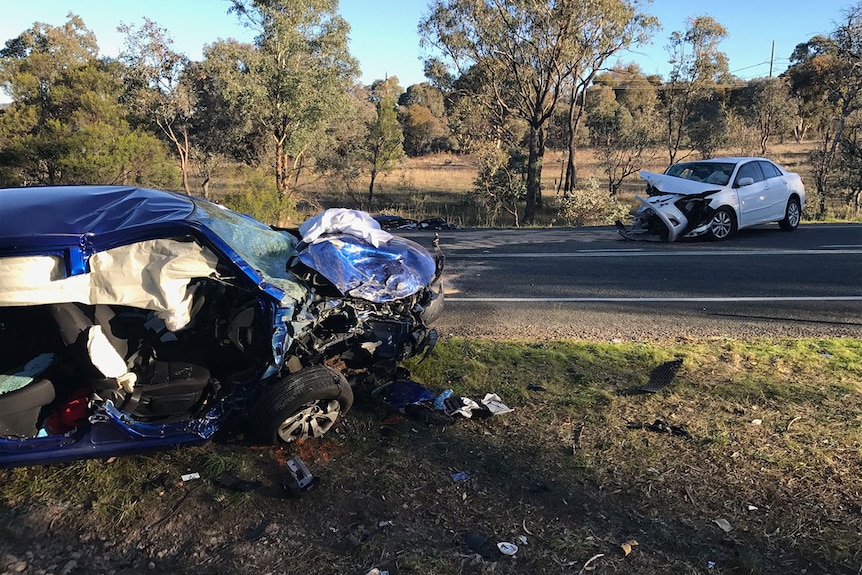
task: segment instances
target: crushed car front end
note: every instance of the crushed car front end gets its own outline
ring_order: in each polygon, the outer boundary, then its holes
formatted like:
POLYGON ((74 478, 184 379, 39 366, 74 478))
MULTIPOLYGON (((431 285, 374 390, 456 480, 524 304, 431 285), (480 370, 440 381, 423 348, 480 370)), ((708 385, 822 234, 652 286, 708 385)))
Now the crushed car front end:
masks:
POLYGON ((630 227, 617 222, 617 229, 624 238, 632 240, 664 241, 671 242, 681 238, 697 237, 708 233, 710 225, 716 211, 723 206, 728 206, 737 212, 739 203, 736 193, 729 186, 686 180, 663 174, 641 171, 640 176, 647 184, 647 197, 637 195, 638 207, 634 215, 630 227))
MULTIPOLYGON (((291 361, 306 364, 326 363, 338 366, 348 373, 352 382, 385 380, 393 376, 398 363, 413 356, 430 352, 436 342, 437 334, 431 325, 441 313, 444 299, 440 280, 445 262, 435 239, 434 255, 415 242, 372 227, 381 240, 375 245, 355 232, 348 233, 335 229, 299 246, 297 255, 289 264, 291 271, 311 286, 309 299, 297 320, 307 323, 297 334, 291 352, 291 361)), ((366 219, 362 225, 377 226, 366 219)))

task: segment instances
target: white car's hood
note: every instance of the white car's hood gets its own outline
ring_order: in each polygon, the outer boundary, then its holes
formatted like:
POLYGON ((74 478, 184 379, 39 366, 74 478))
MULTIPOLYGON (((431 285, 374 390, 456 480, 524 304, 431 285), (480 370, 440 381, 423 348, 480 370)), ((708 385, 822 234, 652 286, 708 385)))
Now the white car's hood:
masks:
POLYGON ((717 192, 725 187, 717 184, 685 179, 673 176, 645 171, 643 170, 639 172, 640 177, 653 187, 662 192, 667 194, 690 195, 698 195, 710 192, 717 192))

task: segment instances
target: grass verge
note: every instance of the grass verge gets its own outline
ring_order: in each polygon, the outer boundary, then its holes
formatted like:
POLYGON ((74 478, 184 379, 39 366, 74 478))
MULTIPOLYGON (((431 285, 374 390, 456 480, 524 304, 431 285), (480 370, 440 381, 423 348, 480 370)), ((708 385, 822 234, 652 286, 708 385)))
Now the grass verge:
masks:
POLYGON ((337 430, 320 441, 303 443, 283 451, 230 442, 146 456, 0 471, 0 497, 6 509, 50 504, 60 523, 68 521, 106 540, 119 528, 133 547, 157 549, 183 571, 247 573, 301 567, 304 573, 364 573, 376 566, 394 573, 730 573, 857 573, 862 535, 862 342, 852 339, 808 340, 695 340, 662 344, 621 344, 569 341, 548 343, 492 342, 454 338, 442 341, 429 359, 409 365, 414 379, 436 392, 450 387, 458 395, 480 399, 487 393, 497 393, 515 412, 489 418, 460 420, 449 426, 430 426, 398 416, 358 389, 356 405, 337 430), (287 500, 280 488, 282 462, 297 452, 322 483, 303 500, 287 500), (490 542, 510 541, 521 547, 516 556, 481 559, 464 541, 470 532, 482 533, 490 542), (683 363, 672 383, 656 394, 639 393, 655 366, 677 358, 683 363), (231 494, 206 481, 224 470, 264 483, 254 493, 231 494), (262 525, 265 548, 243 534, 262 525), (200 483, 183 483, 178 477, 189 471, 201 472, 200 483))

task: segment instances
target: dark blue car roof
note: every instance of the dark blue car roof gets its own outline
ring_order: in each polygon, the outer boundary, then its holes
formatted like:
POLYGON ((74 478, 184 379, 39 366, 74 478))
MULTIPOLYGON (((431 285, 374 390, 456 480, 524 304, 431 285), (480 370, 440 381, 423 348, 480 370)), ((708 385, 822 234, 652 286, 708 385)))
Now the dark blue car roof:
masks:
POLYGON ((119 232, 141 226, 184 221, 194 210, 194 203, 188 197, 175 193, 144 188, 121 186, 56 186, 0 189, 0 238, 18 238, 31 236, 100 234, 119 232))

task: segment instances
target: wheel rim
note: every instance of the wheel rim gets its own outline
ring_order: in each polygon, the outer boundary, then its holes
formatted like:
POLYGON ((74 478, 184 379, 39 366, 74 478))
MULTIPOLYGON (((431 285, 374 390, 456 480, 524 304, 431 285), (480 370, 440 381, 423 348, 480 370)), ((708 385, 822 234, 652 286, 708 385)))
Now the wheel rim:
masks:
POLYGON ((710 229, 714 237, 718 239, 724 239, 731 234, 733 223, 732 218, 729 213, 723 210, 716 212, 710 223, 710 229))
POLYGON ((340 406, 337 400, 323 400, 317 402, 313 402, 305 405, 297 412, 279 425, 277 432, 279 439, 285 442, 291 442, 312 437, 321 437, 333 426, 340 413, 340 406))
POLYGON ((787 220, 791 227, 796 227, 800 220, 800 209, 798 204, 794 201, 789 204, 787 212, 787 220))

